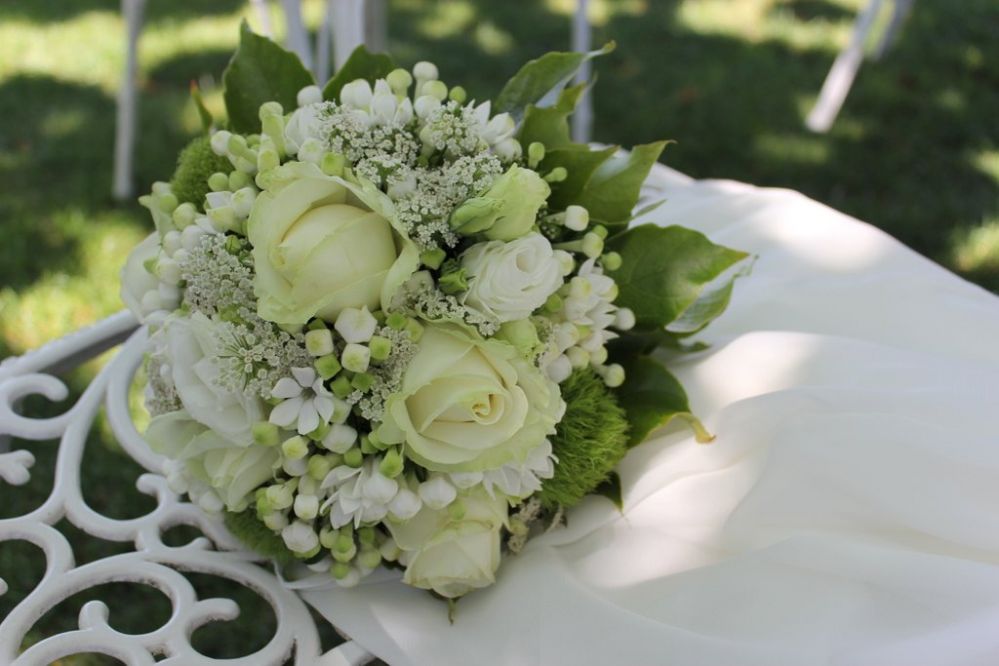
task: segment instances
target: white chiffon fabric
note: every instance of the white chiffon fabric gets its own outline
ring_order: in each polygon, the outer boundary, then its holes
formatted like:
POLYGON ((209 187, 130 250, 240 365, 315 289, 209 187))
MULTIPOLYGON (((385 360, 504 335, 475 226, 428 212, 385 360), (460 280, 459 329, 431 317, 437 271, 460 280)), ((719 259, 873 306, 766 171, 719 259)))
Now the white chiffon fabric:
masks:
POLYGON ((716 242, 760 255, 751 276, 739 280, 730 309, 700 337, 712 347, 671 367, 688 389, 691 404, 717 438, 711 445, 698 445, 688 431, 671 427, 630 452, 620 468, 626 507, 622 515, 605 499, 591 498, 569 513, 569 525, 530 542, 522 554, 505 558, 496 586, 461 599, 453 626, 442 603, 385 575, 350 590, 330 589, 307 592, 305 598, 332 622, 393 666, 457 664, 660 664, 672 666, 999 665, 999 299, 922 258, 880 231, 792 192, 717 181, 694 181, 662 167, 651 176, 648 188, 669 199, 649 219, 700 229, 716 242))

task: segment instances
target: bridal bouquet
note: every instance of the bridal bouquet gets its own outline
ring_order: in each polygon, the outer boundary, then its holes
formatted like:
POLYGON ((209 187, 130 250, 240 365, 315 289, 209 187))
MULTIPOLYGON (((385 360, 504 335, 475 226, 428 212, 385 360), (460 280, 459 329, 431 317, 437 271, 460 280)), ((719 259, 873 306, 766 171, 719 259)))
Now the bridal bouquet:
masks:
POLYGON ((380 565, 403 568, 405 582, 451 599, 493 583, 503 552, 518 552, 532 532, 551 524, 587 494, 620 495, 613 469, 631 446, 675 416, 687 421, 701 440, 710 437, 691 414, 682 388, 653 355, 657 349, 677 350, 725 308, 744 253, 714 245, 701 234, 678 227, 629 226, 643 180, 666 144, 595 148, 570 142, 567 119, 585 86, 564 87, 588 54, 550 53, 525 65, 493 101, 473 102, 462 87, 444 84, 431 62, 398 69, 389 57, 359 49, 322 89, 295 56, 243 26, 241 44, 223 77, 227 120, 217 123, 194 94, 207 130, 181 153, 175 174, 139 200, 150 210, 157 230, 133 251, 123 271, 123 300, 148 327, 146 406, 152 417, 144 438, 168 461, 164 470, 171 486, 208 512, 224 512, 230 529, 253 548, 282 562, 301 561, 351 586, 380 565))

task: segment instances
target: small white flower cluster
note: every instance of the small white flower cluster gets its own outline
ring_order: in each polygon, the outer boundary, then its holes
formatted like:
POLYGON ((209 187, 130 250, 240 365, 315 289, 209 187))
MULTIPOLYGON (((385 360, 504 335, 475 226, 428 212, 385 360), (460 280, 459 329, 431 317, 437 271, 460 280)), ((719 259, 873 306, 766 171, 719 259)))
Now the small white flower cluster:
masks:
POLYGON ((496 317, 480 310, 462 304, 456 296, 446 294, 437 286, 429 272, 421 271, 412 275, 396 294, 393 304, 394 309, 424 320, 436 322, 461 322, 476 329, 479 333, 486 337, 494 335, 499 329, 500 323, 496 317))

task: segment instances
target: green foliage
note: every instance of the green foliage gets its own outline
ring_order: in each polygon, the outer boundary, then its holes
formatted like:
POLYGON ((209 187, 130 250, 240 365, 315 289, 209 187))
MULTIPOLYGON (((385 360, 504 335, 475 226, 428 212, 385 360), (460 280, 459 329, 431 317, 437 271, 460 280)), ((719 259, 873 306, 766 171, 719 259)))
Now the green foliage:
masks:
POLYGON ((573 202, 583 206, 589 210, 591 218, 602 222, 607 225, 625 226, 640 196, 641 187, 653 166, 669 141, 658 141, 653 143, 635 146, 625 153, 616 154, 600 164, 589 178, 578 200, 573 202))
POLYGON ((251 550, 276 561, 281 564, 285 564, 295 561, 296 557, 286 546, 282 538, 268 528, 257 518, 253 509, 249 509, 239 513, 225 511, 224 520, 227 529, 251 550))
POLYGON ((625 370, 626 382, 614 390, 627 415, 627 421, 631 424, 629 447, 640 444, 652 430, 663 426, 678 417, 687 422, 694 431, 698 441, 707 442, 713 438, 691 412, 686 393, 680 383, 659 361, 647 356, 637 356, 621 360, 625 370))
POLYGON ((240 45, 223 74, 224 98, 230 124, 233 130, 244 133, 260 132, 259 108, 264 102, 277 101, 287 111, 297 106, 297 94, 301 89, 314 83, 313 78, 298 57, 265 37, 255 34, 244 20, 241 26, 240 45))
POLYGON ((211 149, 209 137, 204 135, 195 138, 182 150, 178 158, 176 168, 170 182, 171 190, 181 203, 188 202, 194 204, 199 210, 203 210, 205 195, 211 191, 207 182, 209 177, 216 172, 229 173, 232 169, 232 165, 227 158, 215 154, 211 149))
MULTIPOLYGON (((563 147, 571 144, 570 131, 568 119, 588 85, 584 83, 563 89, 554 105, 543 107, 528 105, 522 126, 517 137, 523 146, 527 146, 533 142, 540 142, 549 150, 563 147)), ((581 143, 576 145, 585 148, 581 143)))
MULTIPOLYGON (((716 245, 701 233, 678 226, 662 227, 648 224, 635 227, 611 239, 607 244, 608 248, 621 254, 623 262, 619 270, 608 272, 618 285, 620 292, 616 304, 633 310, 639 327, 664 327, 678 319, 699 300, 708 284, 720 277, 725 271, 747 257, 747 253, 716 245)), ((698 320, 721 313, 717 307, 698 308, 698 320)), ((689 322, 685 328, 698 328, 689 322)))
POLYGON ((625 415, 615 396, 592 369, 588 368, 574 372, 561 386, 562 394, 567 406, 566 414, 559 425, 557 434, 552 437, 553 452, 558 458, 553 478, 545 480, 540 495, 541 502, 548 508, 573 506, 603 483, 627 451, 629 425, 625 415))
POLYGON ((551 92, 566 84, 585 61, 594 57, 609 53, 615 49, 615 42, 609 42, 602 48, 588 53, 568 52, 550 52, 528 62, 508 81, 496 98, 493 107, 495 112, 509 112, 519 120, 528 104, 536 104, 551 92))
POLYGON ((567 178, 563 181, 551 184, 552 193, 549 198, 549 206, 555 210, 563 210, 569 205, 579 202, 582 198, 584 190, 597 168, 612 157, 619 149, 616 145, 592 150, 587 146, 580 144, 573 144, 560 148, 548 151, 541 165, 543 173, 560 166, 567 170, 567 178))
POLYGON ((348 59, 325 86, 323 92, 323 99, 338 101, 341 89, 345 84, 357 79, 364 79, 372 83, 377 79, 386 77, 396 67, 393 60, 389 55, 369 52, 364 45, 359 45, 351 54, 348 59))

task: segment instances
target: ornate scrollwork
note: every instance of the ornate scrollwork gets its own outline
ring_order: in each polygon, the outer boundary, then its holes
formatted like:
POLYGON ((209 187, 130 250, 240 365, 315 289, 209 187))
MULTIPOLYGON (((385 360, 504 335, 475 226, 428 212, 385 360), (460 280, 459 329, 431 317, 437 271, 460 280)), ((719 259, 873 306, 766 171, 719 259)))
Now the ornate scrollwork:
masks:
MULTIPOLYGON (((148 449, 133 423, 128 406, 128 391, 141 361, 146 334, 127 313, 123 313, 26 355, 0 363, 0 434, 27 440, 59 440, 53 488, 42 505, 26 515, 0 520, 0 543, 25 540, 41 549, 46 557, 46 573, 32 591, 0 623, 0 663, 22 665, 46 664, 68 655, 86 652, 102 653, 130 664, 282 664, 293 652, 295 664, 362 664, 373 657, 351 641, 323 655, 318 633, 304 602, 259 563, 260 557, 243 550, 218 519, 208 515, 170 490, 160 472, 162 459, 148 449), (157 500, 153 510, 137 518, 115 519, 95 511, 83 498, 80 470, 87 436, 103 402, 113 434, 127 453, 148 471, 137 479, 137 490, 157 500), (254 591, 272 607, 278 624, 272 638, 259 651, 239 659, 220 661, 197 653, 190 640, 195 629, 212 621, 234 619, 240 610, 232 599, 200 599, 183 572, 203 573, 226 578, 254 591), (38 619, 60 602, 81 591, 110 582, 127 582, 155 587, 169 599, 173 610, 165 624, 144 634, 123 634, 108 625, 109 606, 99 600, 83 605, 76 630, 44 638, 19 654, 21 643, 38 619), (64 383, 46 371, 77 364, 120 341, 134 330, 119 352, 89 385, 80 398, 62 414, 37 420, 18 414, 18 405, 25 396, 40 395, 52 401, 64 401, 69 393, 64 383), (63 518, 93 537, 107 541, 134 543, 134 550, 77 566, 71 545, 54 525, 63 518), (180 547, 164 544, 163 533, 176 525, 192 526, 204 535, 180 547), (168 658, 157 662, 157 654, 168 658)), ((0 453, 0 484, 20 485, 29 482, 34 455, 21 449, 0 453)), ((0 579, 0 596, 8 591, 6 582, 0 579)))

